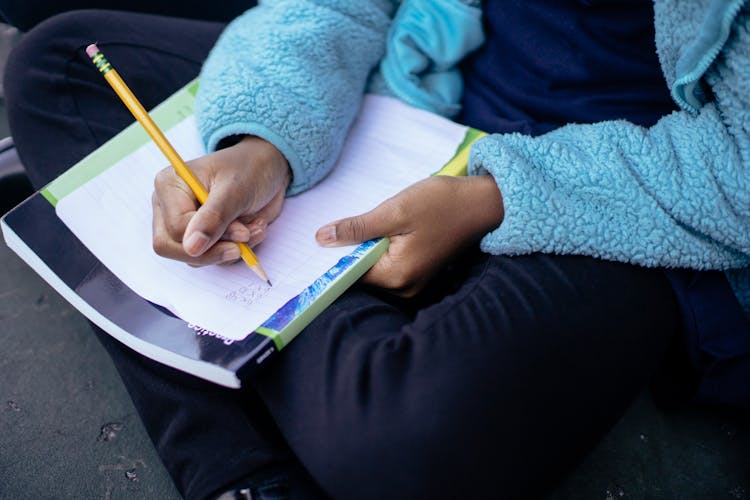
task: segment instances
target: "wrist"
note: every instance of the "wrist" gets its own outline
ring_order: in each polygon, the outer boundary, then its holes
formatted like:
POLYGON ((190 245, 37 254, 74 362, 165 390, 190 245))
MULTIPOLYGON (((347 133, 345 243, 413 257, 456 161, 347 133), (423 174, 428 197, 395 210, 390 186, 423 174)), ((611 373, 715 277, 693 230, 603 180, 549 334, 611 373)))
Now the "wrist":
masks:
POLYGON ((276 146, 270 142, 257 136, 251 135, 243 135, 232 147, 237 148, 245 157, 257 162, 260 159, 263 164, 273 165, 273 171, 285 178, 285 186, 291 184, 292 171, 286 158, 276 146))
POLYGON ((471 214, 471 218, 476 233, 481 234, 487 233, 497 228, 502 222, 504 215, 504 206, 501 192, 494 178, 488 174, 475 176, 465 177, 463 197, 466 201, 464 205, 471 214))

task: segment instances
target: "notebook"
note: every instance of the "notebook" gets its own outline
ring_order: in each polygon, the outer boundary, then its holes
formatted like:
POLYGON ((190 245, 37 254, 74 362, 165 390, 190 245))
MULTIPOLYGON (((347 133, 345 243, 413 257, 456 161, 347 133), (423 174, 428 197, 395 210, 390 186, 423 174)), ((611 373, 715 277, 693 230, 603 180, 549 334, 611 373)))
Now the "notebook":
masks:
MULTIPOLYGON (((469 147, 482 133, 388 97, 366 96, 339 158, 331 173, 314 188, 286 200, 280 217, 269 227, 267 239, 254 249, 274 286, 269 288, 244 263, 196 268, 155 255, 151 246, 151 195, 154 175, 168 162, 136 122, 6 215, 0 223, 6 243, 68 301, 102 329, 145 356, 226 387, 240 387, 256 368, 278 354, 308 323, 368 270, 388 246, 387 238, 348 247, 322 248, 313 239, 317 228, 333 220, 367 211, 403 188, 438 171, 455 175, 465 173, 469 147)), ((192 111, 198 81, 192 82, 150 112, 180 155, 187 160, 204 154, 192 111)))

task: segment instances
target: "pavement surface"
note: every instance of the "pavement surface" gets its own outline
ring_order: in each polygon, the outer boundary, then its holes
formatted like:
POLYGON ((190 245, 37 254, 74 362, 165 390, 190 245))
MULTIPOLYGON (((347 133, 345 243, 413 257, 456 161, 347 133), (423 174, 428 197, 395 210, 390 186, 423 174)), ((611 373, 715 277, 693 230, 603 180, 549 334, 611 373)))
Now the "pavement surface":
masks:
MULTIPOLYGON (((115 370, 85 319, 29 268, 0 240, 0 401, 0 499, 164 499, 181 499, 161 463, 115 370)), ((1 84, 5 59, 20 36, 16 30, 0 23, 0 138, 10 135, 6 116, 1 84)), ((0 203, 18 194, 5 192, 0 179, 0 203)))
POLYGON ((43 281, 1 242, 0 245, 0 346, 0 499, 180 499, 146 434, 115 369, 84 318, 43 281))

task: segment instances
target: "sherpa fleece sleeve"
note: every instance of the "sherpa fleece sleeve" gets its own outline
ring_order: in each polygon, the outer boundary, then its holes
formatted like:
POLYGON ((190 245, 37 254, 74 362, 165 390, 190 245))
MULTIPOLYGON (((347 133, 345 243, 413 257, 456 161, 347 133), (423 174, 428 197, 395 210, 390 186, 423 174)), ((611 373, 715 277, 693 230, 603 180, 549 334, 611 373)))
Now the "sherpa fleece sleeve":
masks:
POLYGON ((325 176, 338 155, 347 132, 359 107, 368 75, 383 56, 386 34, 394 6, 391 0, 261 0, 258 5, 234 20, 221 35, 202 69, 196 104, 196 117, 207 151, 214 151, 222 139, 241 134, 256 135, 274 144, 287 158, 293 173, 289 195, 309 188, 325 176))
POLYGON ((588 255, 649 266, 688 267, 698 269, 725 269, 750 265, 750 56, 750 30, 747 15, 737 18, 731 36, 705 77, 715 97, 694 113, 679 110, 663 118, 651 128, 643 128, 624 121, 613 121, 590 125, 569 125, 535 139, 516 134, 489 136, 474 146, 470 162, 470 174, 490 173, 495 177, 504 198, 505 216, 498 228, 484 237, 481 248, 495 254, 525 254, 535 252, 588 255))

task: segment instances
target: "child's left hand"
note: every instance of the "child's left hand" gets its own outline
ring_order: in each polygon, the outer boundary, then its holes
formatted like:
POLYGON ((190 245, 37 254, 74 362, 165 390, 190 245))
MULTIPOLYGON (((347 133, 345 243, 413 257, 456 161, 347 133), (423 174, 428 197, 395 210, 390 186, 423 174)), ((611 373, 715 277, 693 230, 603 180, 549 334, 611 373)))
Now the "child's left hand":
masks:
POLYGON ((382 236, 388 236, 392 240, 386 252, 362 279, 364 283, 386 289, 397 295, 408 297, 414 296, 426 285, 432 275, 460 251, 500 224, 504 214, 502 197, 494 178, 488 175, 472 177, 435 176, 416 183, 365 214, 329 223, 318 230, 315 237, 322 246, 338 246, 358 243, 382 236))

